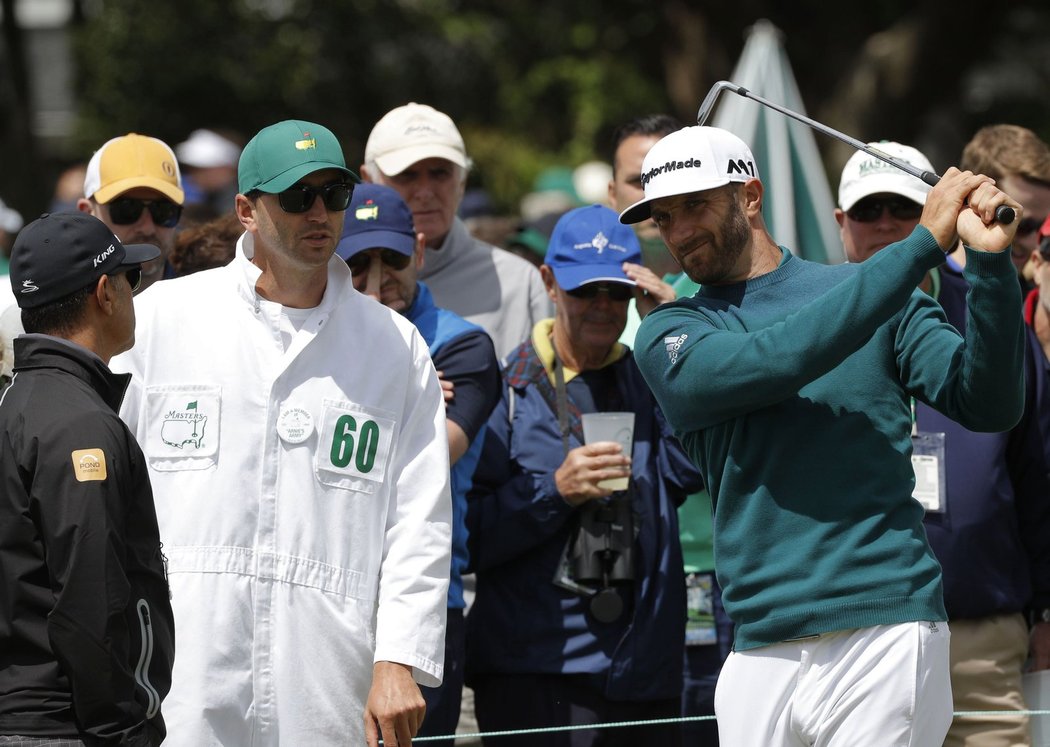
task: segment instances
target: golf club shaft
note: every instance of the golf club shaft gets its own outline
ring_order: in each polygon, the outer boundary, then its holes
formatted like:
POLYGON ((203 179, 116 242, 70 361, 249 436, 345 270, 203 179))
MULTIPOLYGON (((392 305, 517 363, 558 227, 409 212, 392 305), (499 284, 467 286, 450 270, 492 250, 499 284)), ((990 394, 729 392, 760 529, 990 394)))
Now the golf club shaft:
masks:
MULTIPOLYGON (((743 97, 751 99, 778 112, 803 123, 816 130, 888 163, 932 186, 936 185, 941 177, 934 172, 921 170, 874 147, 799 113, 786 108, 753 93, 743 87, 727 81, 719 81, 711 89, 703 101, 697 115, 697 123, 702 126, 709 116, 719 95, 724 90, 729 90, 743 97)), ((1002 224, 1011 224, 1016 216, 1015 211, 1006 205, 1001 205, 996 210, 995 219, 1002 224)))

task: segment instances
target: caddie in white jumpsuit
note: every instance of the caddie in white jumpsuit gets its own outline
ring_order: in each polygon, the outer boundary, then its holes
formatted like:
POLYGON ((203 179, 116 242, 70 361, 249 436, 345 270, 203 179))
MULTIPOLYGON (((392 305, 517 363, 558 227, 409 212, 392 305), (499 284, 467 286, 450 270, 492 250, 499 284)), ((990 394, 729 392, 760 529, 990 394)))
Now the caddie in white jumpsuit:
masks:
POLYGON ((165 703, 169 745, 374 745, 381 734, 386 744, 408 745, 423 717, 423 701, 416 684, 440 684, 450 555, 449 465, 442 395, 426 344, 409 321, 353 290, 347 264, 333 255, 355 176, 346 169, 339 143, 328 129, 308 122, 286 121, 264 128, 241 155, 236 211, 246 230, 230 266, 156 284, 136 301, 138 345, 113 365, 134 375, 122 413, 147 455, 173 597, 177 652, 171 693, 165 703))

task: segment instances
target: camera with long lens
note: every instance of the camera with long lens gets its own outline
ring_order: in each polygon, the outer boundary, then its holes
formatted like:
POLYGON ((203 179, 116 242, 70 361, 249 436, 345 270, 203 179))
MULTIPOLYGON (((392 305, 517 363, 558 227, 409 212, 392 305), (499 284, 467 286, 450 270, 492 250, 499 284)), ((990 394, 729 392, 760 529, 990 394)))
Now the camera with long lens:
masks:
POLYGON ((625 587, 628 594, 634 581, 634 516, 631 503, 632 492, 629 490, 607 499, 589 501, 578 509, 578 526, 567 543, 561 575, 555 581, 559 585, 589 598, 590 613, 600 622, 607 623, 615 621, 622 615, 624 606, 621 590, 625 587))

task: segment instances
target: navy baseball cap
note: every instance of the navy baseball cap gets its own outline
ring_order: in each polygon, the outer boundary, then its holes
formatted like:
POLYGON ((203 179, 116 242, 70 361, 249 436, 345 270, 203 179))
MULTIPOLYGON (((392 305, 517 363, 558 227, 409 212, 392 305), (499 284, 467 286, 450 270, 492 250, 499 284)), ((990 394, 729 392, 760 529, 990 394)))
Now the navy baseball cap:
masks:
POLYGON ((544 262, 550 268, 562 290, 570 291, 588 283, 605 281, 636 285, 621 269, 623 261, 641 264, 641 249, 634 230, 620 222, 617 213, 606 207, 596 204, 570 210, 559 219, 552 232, 544 262))
POLYGON ((416 243, 416 235, 411 211, 398 192, 390 187, 371 183, 363 183, 355 186, 350 205, 345 216, 342 235, 336 249, 336 254, 345 260, 362 251, 375 248, 390 249, 409 256, 413 254, 416 243))
POLYGON ((103 275, 118 274, 160 256, 160 248, 147 244, 123 244, 102 221, 86 212, 45 214, 22 229, 13 244, 9 270, 12 287, 19 307, 25 309, 47 305, 95 282, 103 275))

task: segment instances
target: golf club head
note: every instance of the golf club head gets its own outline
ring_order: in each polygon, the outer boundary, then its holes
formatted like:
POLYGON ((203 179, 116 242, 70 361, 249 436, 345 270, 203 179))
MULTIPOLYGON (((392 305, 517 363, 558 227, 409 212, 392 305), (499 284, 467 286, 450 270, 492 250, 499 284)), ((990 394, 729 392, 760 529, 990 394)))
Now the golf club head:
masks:
POLYGON ((724 90, 729 90, 740 95, 746 96, 747 90, 740 86, 729 81, 723 80, 715 83, 705 97, 701 104, 697 114, 697 124, 703 126, 710 115, 718 98, 724 90))

